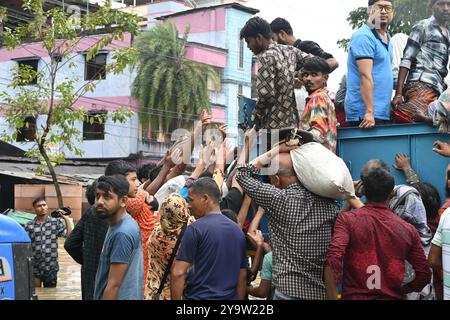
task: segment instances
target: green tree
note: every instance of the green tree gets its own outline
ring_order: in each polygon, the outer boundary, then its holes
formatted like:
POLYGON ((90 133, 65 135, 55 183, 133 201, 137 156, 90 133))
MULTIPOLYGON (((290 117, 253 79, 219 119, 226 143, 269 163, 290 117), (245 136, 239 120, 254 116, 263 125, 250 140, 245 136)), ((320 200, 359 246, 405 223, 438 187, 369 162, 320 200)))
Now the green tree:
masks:
MULTIPOLYGON (((394 2, 394 18, 388 29, 392 36, 400 32, 409 35, 414 24, 421 20, 428 18, 431 13, 429 9, 428 0, 398 0, 394 2)), ((350 12, 350 13, 346 20, 348 21, 353 30, 360 28, 368 19, 367 7, 360 7, 350 12)), ((350 39, 341 39, 336 43, 343 49, 347 50, 350 39)))
MULTIPOLYGON (((115 40, 123 40, 126 32, 137 35, 139 30, 138 18, 112 9, 108 6, 101 7, 98 11, 81 16, 67 14, 60 7, 46 11, 43 7, 44 0, 24 0, 23 9, 33 17, 29 24, 21 25, 14 29, 5 28, 2 34, 4 47, 10 50, 21 47, 27 50, 26 43, 33 42, 41 43, 47 57, 40 60, 46 66, 37 72, 28 66, 17 66, 13 69, 8 91, 0 92, 1 110, 9 128, 2 133, 2 139, 9 142, 16 141, 18 131, 28 124, 26 120, 29 116, 37 117, 47 115, 46 124, 37 129, 27 156, 40 159, 42 165, 39 171, 43 172, 46 166, 52 177, 58 199, 59 206, 63 207, 63 199, 54 167, 66 160, 65 152, 52 152, 51 145, 65 146, 77 155, 82 156, 84 151, 76 147, 76 142, 82 141, 82 136, 75 124, 85 121, 106 121, 106 117, 94 118, 90 116, 87 110, 74 108, 76 101, 87 93, 95 90, 98 81, 89 81, 79 88, 75 87, 78 80, 73 74, 61 71, 78 67, 74 60, 78 55, 80 41, 88 37, 96 40, 86 53, 88 62, 115 40), (37 81, 36 85, 29 85, 37 81)), ((132 65, 136 58, 136 52, 131 47, 112 51, 111 61, 106 67, 106 72, 117 74, 122 72, 128 65, 132 65)), ((125 122, 132 114, 132 110, 125 108, 120 108, 110 116, 113 121, 125 122)))
POLYGON ((218 77, 215 70, 208 66, 190 61, 185 58, 185 50, 189 32, 189 26, 185 31, 184 35, 181 39, 176 25, 172 23, 158 24, 152 29, 143 33, 136 39, 135 46, 139 53, 139 60, 136 66, 137 74, 133 84, 132 93, 139 101, 141 108, 141 120, 144 125, 151 123, 153 128, 158 128, 160 133, 168 133, 173 125, 182 126, 188 126, 195 116, 200 114, 203 109, 211 110, 211 105, 208 93, 208 77, 217 82, 218 77))

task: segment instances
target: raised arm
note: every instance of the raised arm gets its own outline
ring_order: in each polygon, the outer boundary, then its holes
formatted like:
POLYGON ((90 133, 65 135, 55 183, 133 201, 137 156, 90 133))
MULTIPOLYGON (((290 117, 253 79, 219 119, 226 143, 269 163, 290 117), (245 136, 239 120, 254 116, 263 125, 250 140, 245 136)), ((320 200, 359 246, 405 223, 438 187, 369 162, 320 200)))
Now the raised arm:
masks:
POLYGON ((395 160, 393 167, 398 170, 403 172, 406 177, 407 184, 410 185, 415 184, 420 182, 420 178, 419 177, 412 168, 411 165, 409 158, 406 154, 397 154, 395 160))
POLYGON ((158 189, 159 190, 166 180, 166 178, 170 171, 175 165, 172 160, 172 155, 170 151, 171 150, 167 151, 166 155, 164 159, 162 168, 159 174, 155 180, 153 180, 146 190, 149 194, 153 195, 157 193, 158 189))
POLYGON ((247 195, 245 195, 243 202, 238 214, 237 219, 239 225, 242 230, 243 228, 251 205, 252 199, 247 195))
POLYGON ((447 143, 439 141, 436 141, 433 146, 433 151, 444 157, 450 158, 450 145, 447 143))

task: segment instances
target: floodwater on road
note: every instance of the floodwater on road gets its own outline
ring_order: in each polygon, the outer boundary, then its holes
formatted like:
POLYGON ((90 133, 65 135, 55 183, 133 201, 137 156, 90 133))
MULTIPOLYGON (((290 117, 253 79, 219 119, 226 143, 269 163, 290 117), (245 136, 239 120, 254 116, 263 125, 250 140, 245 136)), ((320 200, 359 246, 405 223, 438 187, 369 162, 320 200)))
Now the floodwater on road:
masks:
POLYGON ((58 244, 59 264, 60 270, 58 273, 58 282, 56 288, 36 288, 36 293, 38 297, 38 300, 81 300, 81 266, 74 261, 67 253, 64 249, 64 238, 60 238, 58 244))

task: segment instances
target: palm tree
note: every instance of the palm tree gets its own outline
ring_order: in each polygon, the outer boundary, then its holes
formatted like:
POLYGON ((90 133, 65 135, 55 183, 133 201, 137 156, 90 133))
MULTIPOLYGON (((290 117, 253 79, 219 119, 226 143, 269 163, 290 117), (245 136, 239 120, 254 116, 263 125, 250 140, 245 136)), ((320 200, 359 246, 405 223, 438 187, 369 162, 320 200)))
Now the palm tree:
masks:
POLYGON ((211 67, 186 60, 185 55, 185 49, 189 32, 189 25, 186 29, 183 38, 180 38, 176 25, 172 23, 158 24, 152 29, 143 33, 136 39, 135 46, 139 53, 139 59, 136 66, 137 74, 132 87, 132 95, 138 99, 141 107, 141 118, 142 124, 147 126, 150 121, 152 128, 158 128, 160 133, 169 133, 171 127, 187 126, 194 117, 200 114, 203 109, 210 110, 211 106, 208 94, 208 77, 217 82, 217 72, 211 67))

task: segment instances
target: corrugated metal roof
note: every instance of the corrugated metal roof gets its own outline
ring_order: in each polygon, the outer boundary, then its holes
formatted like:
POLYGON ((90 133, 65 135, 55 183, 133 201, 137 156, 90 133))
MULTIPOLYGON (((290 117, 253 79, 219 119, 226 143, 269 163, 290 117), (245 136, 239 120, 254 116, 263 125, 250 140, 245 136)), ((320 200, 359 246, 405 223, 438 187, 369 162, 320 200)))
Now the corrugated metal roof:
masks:
MULTIPOLYGON (((90 166, 88 165, 62 165, 55 168, 56 174, 57 172, 59 182, 63 184, 76 184, 87 185, 91 182, 104 174, 105 166, 95 165, 90 166)), ((28 160, 24 160, 23 162, 17 161, 0 161, 0 175, 4 175, 21 179, 43 181, 51 183, 53 178, 48 174, 41 175, 36 173, 36 170, 39 166, 39 164, 28 160)))

